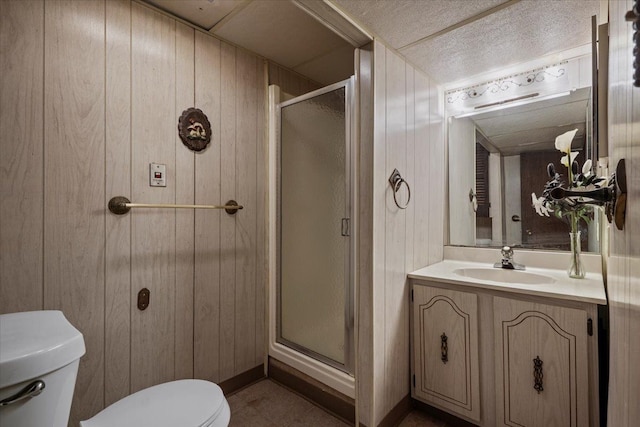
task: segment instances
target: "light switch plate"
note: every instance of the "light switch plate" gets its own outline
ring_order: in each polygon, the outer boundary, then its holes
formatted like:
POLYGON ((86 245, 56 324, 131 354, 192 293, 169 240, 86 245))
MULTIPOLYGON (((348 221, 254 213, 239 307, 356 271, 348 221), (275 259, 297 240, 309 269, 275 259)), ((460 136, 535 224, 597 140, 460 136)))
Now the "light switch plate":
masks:
POLYGON ((166 165, 162 164, 150 163, 149 168, 149 185, 152 187, 166 187, 166 165))

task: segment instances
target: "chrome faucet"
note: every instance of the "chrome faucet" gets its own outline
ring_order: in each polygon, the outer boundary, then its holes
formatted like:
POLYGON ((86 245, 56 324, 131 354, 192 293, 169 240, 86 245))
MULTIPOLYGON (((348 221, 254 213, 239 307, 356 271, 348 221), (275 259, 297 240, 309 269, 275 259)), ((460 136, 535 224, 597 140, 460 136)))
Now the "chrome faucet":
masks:
POLYGON ((514 252, 512 248, 508 246, 504 246, 501 250, 502 260, 494 264, 494 268, 500 268, 518 270, 525 270, 525 266, 517 263, 513 261, 514 252))

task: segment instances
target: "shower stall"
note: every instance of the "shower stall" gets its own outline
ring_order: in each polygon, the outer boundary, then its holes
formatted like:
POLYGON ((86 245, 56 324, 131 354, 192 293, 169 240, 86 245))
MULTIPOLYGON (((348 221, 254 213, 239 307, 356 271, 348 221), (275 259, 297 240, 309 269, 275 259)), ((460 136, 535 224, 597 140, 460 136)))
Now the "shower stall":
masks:
POLYGON ((270 326, 269 355, 353 398, 354 392, 353 374, 355 357, 354 338, 355 301, 354 290, 354 214, 355 202, 353 184, 355 180, 353 132, 354 107, 353 82, 354 78, 284 101, 287 96, 274 86, 270 86, 270 222, 270 326))

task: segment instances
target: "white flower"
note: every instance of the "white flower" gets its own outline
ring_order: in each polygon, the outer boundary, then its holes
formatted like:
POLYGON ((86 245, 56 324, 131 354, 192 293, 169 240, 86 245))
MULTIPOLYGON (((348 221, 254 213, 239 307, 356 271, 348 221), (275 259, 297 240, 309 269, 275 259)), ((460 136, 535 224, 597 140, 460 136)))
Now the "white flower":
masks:
POLYGON ((587 159, 583 165, 582 170, 582 174, 586 177, 588 177, 590 175, 591 171, 592 163, 591 159, 587 159))
POLYGON ((578 130, 579 129, 575 129, 564 133, 555 138, 555 148, 560 151, 564 153, 568 153, 571 148, 571 144, 574 137, 578 130))
POLYGON ((532 201, 532 205, 540 216, 545 216, 550 217, 549 212, 551 212, 551 209, 550 209, 544 205, 544 197, 541 197, 537 198, 535 192, 531 194, 532 201))
POLYGON ((577 152, 571 152, 571 160, 569 163, 568 159, 568 155, 563 156, 561 159, 561 163, 568 168, 570 168, 570 163, 571 165, 579 153, 577 152))

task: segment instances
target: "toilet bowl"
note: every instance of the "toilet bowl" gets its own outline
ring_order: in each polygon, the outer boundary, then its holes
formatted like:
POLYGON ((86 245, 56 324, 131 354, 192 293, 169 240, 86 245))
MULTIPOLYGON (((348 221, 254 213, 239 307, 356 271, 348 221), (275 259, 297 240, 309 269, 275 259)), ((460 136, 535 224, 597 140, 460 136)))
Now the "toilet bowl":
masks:
POLYGON ((202 380, 178 380, 158 385, 139 391, 116 402, 88 420, 80 422, 80 427, 228 427, 230 419, 230 408, 219 386, 213 383, 202 380))
MULTIPOLYGON (((80 357, 86 353, 82 334, 71 325, 60 311, 37 311, 0 315, 0 427, 67 427, 80 357)), ((79 423, 82 427, 227 427, 230 420, 230 408, 219 386, 211 382, 200 380, 178 380, 150 387, 126 397, 106 408, 90 419, 79 423)))

